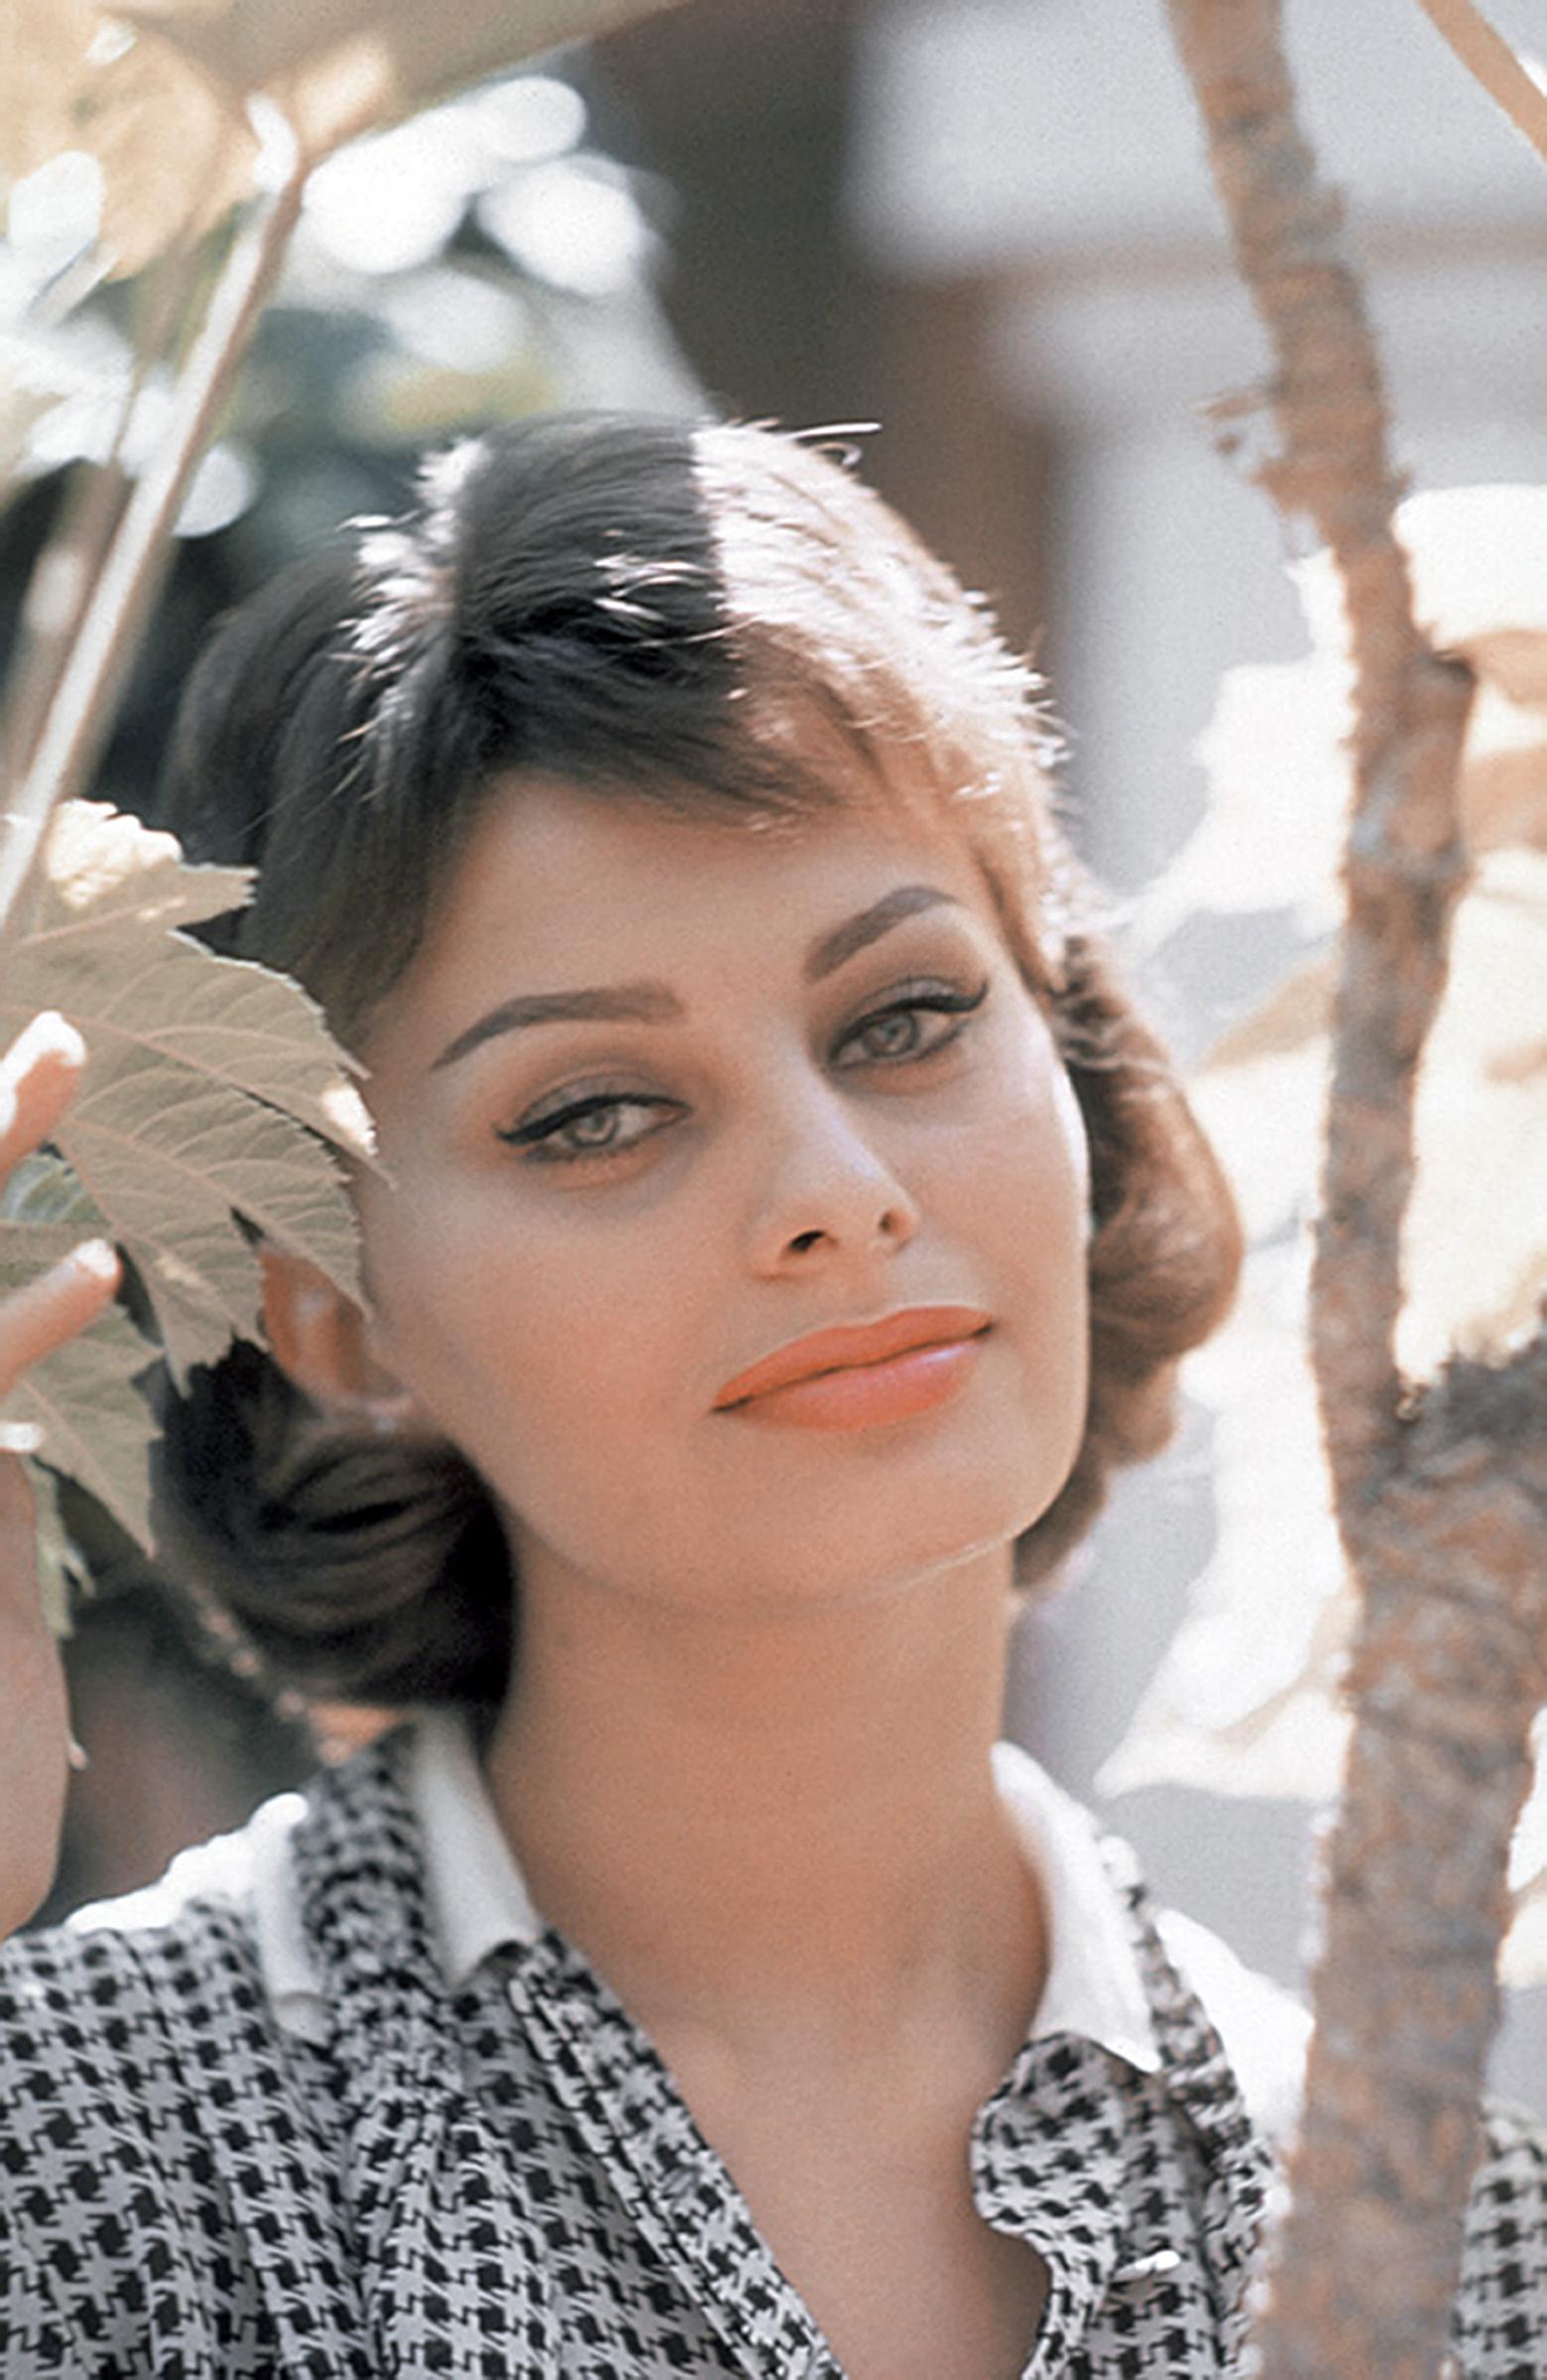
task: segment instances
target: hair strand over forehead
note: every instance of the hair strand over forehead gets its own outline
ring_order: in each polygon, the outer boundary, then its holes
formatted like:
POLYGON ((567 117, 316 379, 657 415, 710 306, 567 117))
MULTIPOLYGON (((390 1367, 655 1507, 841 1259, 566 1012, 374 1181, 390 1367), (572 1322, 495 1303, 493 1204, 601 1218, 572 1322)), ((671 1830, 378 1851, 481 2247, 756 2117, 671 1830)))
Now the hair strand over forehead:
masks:
MULTIPOLYGON (((1161 1049, 1133 1010, 1053 808, 1051 734, 1036 678, 1001 642, 987 613, 858 477, 812 444, 761 427, 625 415, 569 415, 526 420, 457 444, 425 465, 415 510, 400 521, 360 523, 250 600, 223 625, 191 677, 174 739, 164 809, 191 857, 256 866, 256 897, 221 929, 223 945, 297 975, 351 1040, 410 961, 482 805, 526 772, 681 813, 760 821, 855 800, 923 805, 964 834, 989 882, 1009 946, 1046 1011, 1083 1112, 1092 1151, 1092 1392, 1085 1439, 1068 1485, 1018 1548, 1022 1578, 1045 1571, 1090 1522, 1113 1465, 1152 1451, 1170 1430, 1176 1360, 1221 1317, 1240 1261, 1230 1197, 1161 1049)), ((489 1696, 510 1639, 512 1589, 502 1536, 481 1483, 451 1451, 366 1449, 317 1417, 265 1355, 241 1348, 175 1398, 165 1444, 161 1500, 169 1557, 241 1618, 280 1676, 338 1695, 489 1696)))

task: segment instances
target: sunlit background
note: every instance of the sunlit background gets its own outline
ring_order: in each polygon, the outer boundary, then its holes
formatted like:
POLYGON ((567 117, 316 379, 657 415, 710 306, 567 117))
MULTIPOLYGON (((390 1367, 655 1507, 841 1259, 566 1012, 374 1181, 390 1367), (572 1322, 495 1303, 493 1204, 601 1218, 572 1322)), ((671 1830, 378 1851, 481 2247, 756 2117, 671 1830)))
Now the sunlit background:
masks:
MULTIPOLYGON (((104 766, 103 789, 143 805, 186 655, 208 618, 342 515, 391 511, 424 442, 484 420, 558 403, 721 409, 797 425, 868 422, 863 468, 1039 654, 1072 737, 1067 783, 1082 845, 1125 901, 1135 903, 1199 818, 1204 783, 1194 753, 1228 666, 1293 657, 1306 642, 1274 514, 1250 479, 1259 425, 1230 464, 1214 448, 1208 402, 1262 378, 1266 354, 1233 273, 1159 0, 698 0, 344 150, 314 177, 282 292, 185 510, 178 565, 104 766)), ((1547 174, 1461 73, 1411 0, 1301 0, 1287 11, 1312 131, 1350 202, 1393 392, 1399 456, 1420 486, 1547 478, 1547 174)), ((298 1736, 233 1686, 190 1669, 179 1624, 126 1566, 75 1639, 78 1724, 95 1763, 79 1795, 57 1906, 145 1873, 182 1839, 232 1820, 303 1757, 298 1736)), ((1171 1458, 1121 1491, 1077 1577, 1019 1627, 1008 1724, 1074 1789, 1091 1794, 1210 1552, 1209 1423, 1195 1408, 1171 1458)), ((0 329, 9 362, 0 436, 29 481, 0 524, 0 632, 15 645, 19 596, 73 458, 108 452, 146 292, 106 289, 72 306, 90 263, 101 180, 90 159, 69 154, 14 188, 0 267, 0 329)), ((1161 1894, 1222 1931, 1248 1959, 1292 1982, 1302 1972, 1310 1823, 1304 1808, 1148 1785, 1110 1802, 1161 1894)), ((1189 1057, 1244 1010, 1296 948, 1297 924, 1268 889, 1257 911, 1185 925, 1145 954, 1152 1000, 1189 1057)), ((1496 2061, 1502 2086, 1543 2103, 1547 1991, 1517 1997, 1496 2061)), ((142 391, 122 459, 130 472, 153 445, 169 395, 153 378, 142 391)), ((1522 45, 1542 36, 1537 0, 1493 0, 1498 26, 1522 45)), ((1265 1540, 1256 1584, 1265 1637, 1288 1588, 1265 1540)))

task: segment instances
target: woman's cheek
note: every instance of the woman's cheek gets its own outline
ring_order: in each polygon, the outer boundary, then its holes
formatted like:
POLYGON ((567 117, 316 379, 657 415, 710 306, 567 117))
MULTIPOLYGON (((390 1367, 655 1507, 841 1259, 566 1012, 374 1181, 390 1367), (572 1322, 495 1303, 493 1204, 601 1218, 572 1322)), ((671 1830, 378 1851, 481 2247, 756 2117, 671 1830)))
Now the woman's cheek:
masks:
POLYGON ((1055 1061, 1051 1087, 1051 1100, 1073 1181, 1081 1218, 1081 1237, 1088 1240, 1090 1235, 1091 1155, 1085 1121, 1072 1080, 1061 1062, 1055 1061))
POLYGON ((450 1437, 508 1499, 519 1501, 528 1481, 544 1498, 613 1459, 660 1397, 665 1351, 653 1351, 638 1276, 615 1277, 594 1247, 575 1246, 571 1238, 500 1227, 481 1240, 478 1254, 453 1260, 447 1252, 458 1237, 453 1227, 437 1235, 436 1250, 413 1268, 425 1293, 389 1304, 389 1346, 428 1419, 450 1437))

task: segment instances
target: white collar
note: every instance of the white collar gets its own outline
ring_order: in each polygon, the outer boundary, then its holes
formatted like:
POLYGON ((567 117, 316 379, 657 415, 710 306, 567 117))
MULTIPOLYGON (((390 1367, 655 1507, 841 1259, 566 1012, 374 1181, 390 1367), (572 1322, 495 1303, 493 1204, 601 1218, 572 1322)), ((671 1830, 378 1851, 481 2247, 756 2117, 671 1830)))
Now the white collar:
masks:
MULTIPOLYGON (((1093 1819, 1054 1784, 1029 1754, 1008 1742, 994 1748, 995 1779, 1041 1889, 1050 1938, 1050 1971, 1031 2032, 1084 2034, 1143 2071, 1157 2071, 1160 2061, 1153 2024, 1119 1891, 1101 1858, 1093 1819)), ((445 1980, 457 1989, 492 1952, 508 1943, 532 1943, 543 1928, 489 1797, 463 1716, 437 1709, 422 1715, 416 1731, 405 1781, 421 1833, 429 1920, 445 1980)), ((282 2027, 313 2041, 327 2038, 327 2010, 298 1920, 294 1891, 267 1858, 257 1879, 259 1948, 272 2003, 282 2027)))
POLYGON ((1028 1752, 1006 1740, 993 1748, 996 1781, 1029 1865, 1040 1882, 1049 1939, 1049 1971, 1030 2031, 1034 2038, 1061 2031, 1086 2036, 1143 2072, 1158 2072, 1161 2062, 1153 2020, 1123 1899, 1101 1855, 1097 1826, 1089 1813, 1058 1787, 1028 1752))

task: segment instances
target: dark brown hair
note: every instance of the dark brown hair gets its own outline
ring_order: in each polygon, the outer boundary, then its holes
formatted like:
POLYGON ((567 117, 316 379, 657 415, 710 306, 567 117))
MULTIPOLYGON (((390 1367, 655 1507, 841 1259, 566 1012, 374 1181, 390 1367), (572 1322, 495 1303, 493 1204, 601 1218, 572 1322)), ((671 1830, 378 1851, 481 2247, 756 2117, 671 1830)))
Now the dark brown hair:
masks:
MULTIPOLYGON (((533 419, 465 442, 429 464, 411 519, 363 526, 258 595, 224 624, 190 681, 175 738, 165 812, 192 857, 255 865, 256 897, 222 928, 223 946, 295 973, 349 1041, 403 971, 492 783, 516 771, 544 772, 671 810, 761 819, 861 799, 926 802, 955 820, 976 854, 1022 973, 1045 1006, 1084 1115, 1092 1151, 1091 1392, 1085 1439, 1064 1489, 1016 1547, 1021 1582, 1043 1575, 1090 1525, 1113 1467, 1155 1451, 1172 1428, 1175 1364, 1224 1314, 1241 1260, 1235 1209, 1162 1050, 1131 1005, 1051 802, 1052 741, 1030 672, 1007 652, 983 610, 849 468, 810 444, 764 429, 617 415, 533 419)), ((459 1455, 351 1434, 314 1411, 260 1349, 240 1345, 169 1402, 159 1502, 168 1561, 236 1617, 280 1679, 343 1699, 494 1699, 505 1685, 518 1588, 491 1498, 459 1455)))

